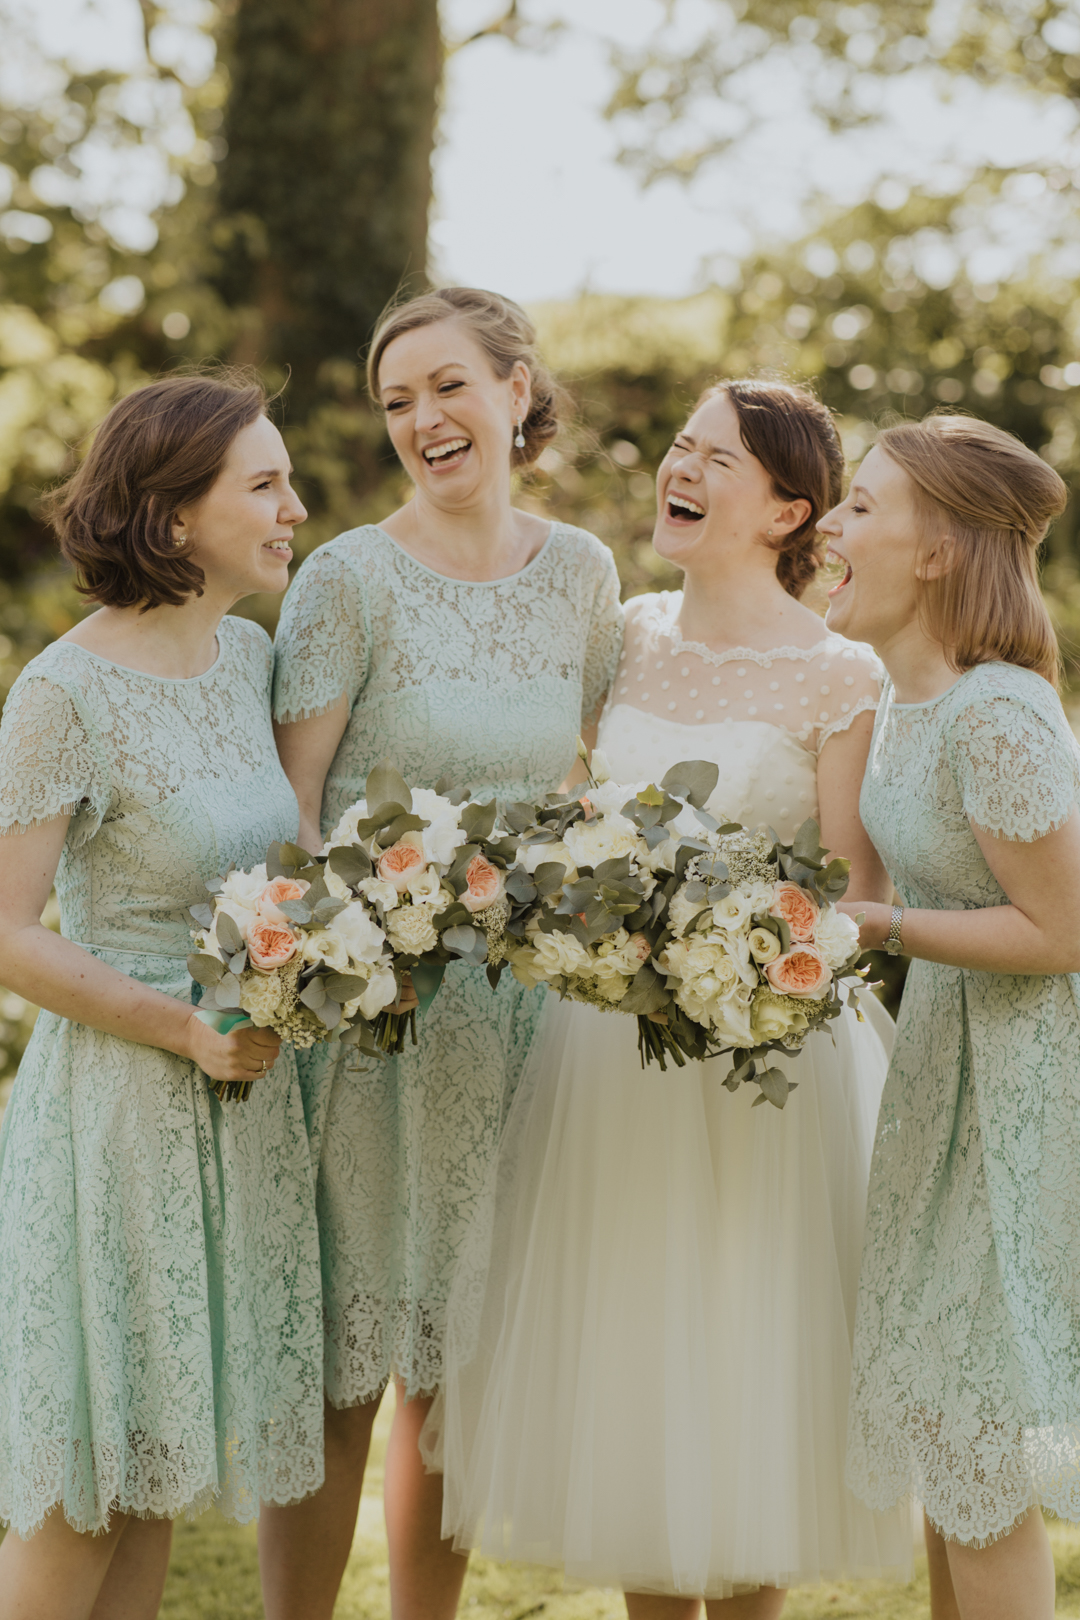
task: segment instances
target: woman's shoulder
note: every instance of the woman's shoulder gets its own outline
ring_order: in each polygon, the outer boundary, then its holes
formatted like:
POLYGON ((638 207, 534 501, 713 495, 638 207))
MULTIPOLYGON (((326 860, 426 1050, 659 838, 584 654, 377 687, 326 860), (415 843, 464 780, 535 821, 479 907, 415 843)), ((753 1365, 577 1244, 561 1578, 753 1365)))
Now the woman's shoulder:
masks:
POLYGON ((218 630, 219 639, 227 656, 234 662, 239 660, 251 666, 261 673, 271 668, 273 660, 273 643, 267 631, 255 621, 238 615, 224 615, 218 630))
POLYGON ((974 711, 988 718, 995 710, 1004 715, 1008 708, 1019 706, 1032 711, 1045 721, 1060 725, 1071 734, 1058 693, 1048 680, 1033 670, 1002 661, 993 661, 974 666, 963 673, 945 695, 944 709, 948 722, 955 722, 974 711))
POLYGON ((615 569, 614 557, 610 547, 589 530, 557 520, 552 521, 546 549, 551 559, 569 560, 577 565, 592 565, 599 573, 615 569))
POLYGON ((100 666, 94 656, 75 642, 58 639, 47 646, 24 666, 10 689, 5 707, 21 697, 33 686, 44 684, 73 699, 87 697, 96 684, 94 678, 100 666))
POLYGON ((819 653, 830 663, 837 659, 848 675, 855 676, 862 675, 882 687, 887 679, 884 667, 876 652, 869 644, 854 641, 826 629, 823 640, 809 652, 811 657, 819 653))
POLYGON ((302 560, 295 578, 309 579, 322 575, 340 577, 343 572, 366 573, 374 556, 385 553, 394 545, 387 533, 377 525, 365 524, 343 532, 316 547, 302 560))

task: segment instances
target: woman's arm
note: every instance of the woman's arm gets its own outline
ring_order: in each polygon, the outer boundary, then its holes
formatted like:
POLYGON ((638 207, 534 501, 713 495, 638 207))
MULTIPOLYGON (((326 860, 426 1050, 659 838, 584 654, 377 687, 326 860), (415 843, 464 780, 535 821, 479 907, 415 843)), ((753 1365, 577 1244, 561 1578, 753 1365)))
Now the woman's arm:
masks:
POLYGON ((848 893, 867 896, 871 900, 884 903, 891 899, 893 886, 877 852, 862 824, 859 813, 859 798, 873 732, 874 714, 868 711, 858 715, 847 729, 833 734, 827 739, 818 759, 817 785, 822 845, 832 853, 852 862, 848 893))
POLYGON ((325 780, 345 730, 350 710, 344 695, 332 708, 314 718, 289 722, 275 722, 274 729, 281 764, 296 794, 300 811, 299 842, 303 848, 314 854, 322 850, 321 815, 325 780))
MULTIPOLYGON (((970 910, 905 909, 902 920, 903 949, 911 956, 967 969, 1010 974, 1060 974, 1080 972, 1080 812, 1075 807, 1064 826, 1030 842, 1007 840, 970 823, 991 871, 1008 897, 1008 905, 970 910)), ((889 931, 891 909, 886 905, 846 900, 840 908, 850 914, 866 913, 860 934, 864 948, 879 948, 889 931)))
POLYGON ((0 982, 28 1000, 56 1014, 126 1040, 164 1049, 195 1062, 213 1080, 256 1079, 276 1059, 281 1039, 269 1030, 248 1028, 220 1036, 194 1016, 194 1007, 156 990, 116 970, 42 924, 40 918, 48 898, 68 830, 69 818, 60 816, 27 831, 0 836, 0 982))

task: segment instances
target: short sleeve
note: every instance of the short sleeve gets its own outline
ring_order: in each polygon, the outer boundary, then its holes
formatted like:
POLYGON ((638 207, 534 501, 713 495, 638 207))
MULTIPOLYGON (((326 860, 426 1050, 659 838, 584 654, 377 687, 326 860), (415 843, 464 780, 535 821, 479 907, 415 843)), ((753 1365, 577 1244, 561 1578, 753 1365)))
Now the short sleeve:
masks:
POLYGON ((1031 842, 1060 827, 1067 820, 1080 794, 1080 753, 1050 687, 1045 694, 1054 700, 1052 708, 1039 693, 1035 702, 1027 702, 1022 696, 993 691, 976 694, 952 716, 948 732, 948 756, 967 817, 977 826, 1008 840, 1031 842), (1052 709, 1058 708, 1060 722, 1052 709))
POLYGON ((0 723, 0 834, 22 833, 61 816, 72 816, 71 838, 78 845, 97 832, 112 797, 107 761, 71 695, 52 679, 24 672, 9 694, 0 723))
POLYGON ((625 624, 623 608, 620 599, 620 584, 613 556, 605 547, 599 560, 598 575, 589 626, 582 685, 582 721, 585 725, 592 720, 613 682, 621 655, 625 624))
POLYGON ((804 688, 809 693, 817 753, 821 752, 829 738, 849 729, 859 714, 876 711, 881 695, 882 665, 869 647, 854 642, 841 642, 838 647, 829 646, 822 658, 812 660, 804 688))
POLYGON ((301 566, 287 594, 275 638, 274 718, 283 723, 318 717, 345 698, 351 708, 366 683, 371 640, 366 593, 356 568, 331 544, 314 552, 301 566))

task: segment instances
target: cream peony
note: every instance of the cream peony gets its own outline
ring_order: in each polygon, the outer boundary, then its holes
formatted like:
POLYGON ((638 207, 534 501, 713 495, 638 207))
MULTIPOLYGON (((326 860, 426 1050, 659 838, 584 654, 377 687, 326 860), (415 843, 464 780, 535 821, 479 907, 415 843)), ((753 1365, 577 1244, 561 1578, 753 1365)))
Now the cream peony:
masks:
POLYGON ((351 962, 359 964, 373 964, 380 959, 385 938, 383 931, 373 919, 367 907, 360 900, 354 900, 332 920, 325 932, 343 943, 351 962))
POLYGON ((548 978, 588 973, 590 969, 590 956, 585 947, 571 934, 562 932, 542 933, 537 931, 531 941, 536 954, 536 963, 541 977, 548 978))
POLYGON ((853 918, 830 907, 822 911, 814 940, 831 970, 838 971, 859 948, 859 929, 853 918))
POLYGON ((380 905, 385 913, 402 903, 402 896, 394 885, 376 876, 361 881, 357 886, 361 894, 372 903, 380 905))
POLYGON ((575 823, 565 832, 564 841, 576 865, 595 867, 605 861, 626 856, 634 857, 647 850, 633 823, 618 815, 604 819, 575 823))
POLYGON ((419 954, 438 945, 438 935, 432 923, 433 909, 428 905, 405 904, 390 913, 387 922, 388 935, 395 952, 419 954))
POLYGON ((462 809, 455 806, 445 797, 427 789, 414 789, 412 793, 413 812, 430 824, 421 834, 426 859, 447 866, 452 864, 456 850, 467 842, 467 836, 458 824, 462 809))

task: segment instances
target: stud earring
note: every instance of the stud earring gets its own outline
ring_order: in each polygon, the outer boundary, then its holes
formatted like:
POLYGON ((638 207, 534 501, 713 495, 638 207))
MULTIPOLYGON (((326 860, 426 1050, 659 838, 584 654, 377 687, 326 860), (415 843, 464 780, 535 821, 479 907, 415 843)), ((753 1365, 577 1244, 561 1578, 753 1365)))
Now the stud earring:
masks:
POLYGON ((187 542, 187 535, 185 533, 173 540, 174 547, 179 548, 185 546, 187 542))
POLYGON ((767 532, 767 536, 771 538, 773 535, 773 529, 770 527, 767 532))
POLYGON ((525 444, 525 440, 522 429, 522 421, 520 418, 516 424, 517 431, 514 440, 515 447, 519 449, 524 448, 525 444))

